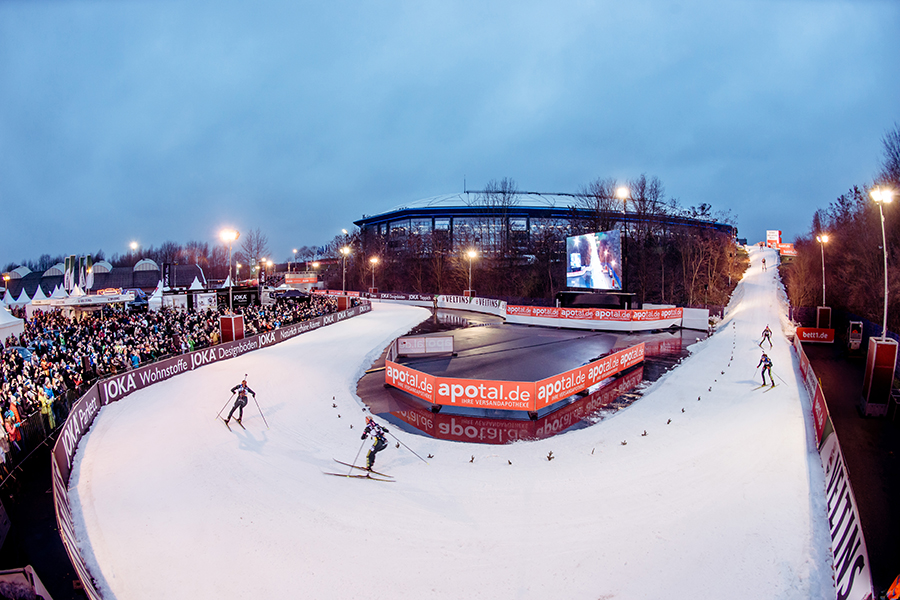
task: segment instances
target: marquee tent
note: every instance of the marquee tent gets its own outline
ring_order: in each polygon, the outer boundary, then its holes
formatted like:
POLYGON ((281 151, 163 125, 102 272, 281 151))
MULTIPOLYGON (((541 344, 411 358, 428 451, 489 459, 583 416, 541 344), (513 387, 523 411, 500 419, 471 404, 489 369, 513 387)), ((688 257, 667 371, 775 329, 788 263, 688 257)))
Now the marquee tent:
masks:
POLYGON ((4 307, 0 307, 0 341, 5 341, 8 336, 13 335, 21 335, 24 330, 24 321, 12 315, 9 310, 4 307))

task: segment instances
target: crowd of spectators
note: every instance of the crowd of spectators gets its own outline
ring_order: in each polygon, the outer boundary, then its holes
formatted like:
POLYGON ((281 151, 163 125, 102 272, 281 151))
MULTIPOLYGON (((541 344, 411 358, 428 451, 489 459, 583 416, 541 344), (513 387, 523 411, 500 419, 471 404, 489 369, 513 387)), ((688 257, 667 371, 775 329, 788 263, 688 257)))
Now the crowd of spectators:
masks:
MULTIPOLYGON (((23 435, 43 438, 64 421, 71 406, 97 378, 136 368, 144 364, 219 343, 219 310, 211 309, 196 312, 164 308, 158 311, 134 312, 125 308, 105 308, 101 311, 83 314, 79 319, 68 318, 60 311, 35 312, 31 318, 25 318, 25 329, 21 335, 7 337, 0 353, 0 410, 3 416, 3 427, 0 431, 0 472, 5 468, 8 455, 22 452, 23 435)), ((244 314, 245 334, 251 336, 337 311, 337 300, 326 296, 314 295, 297 299, 285 299, 268 306, 254 306, 234 311, 244 314)))

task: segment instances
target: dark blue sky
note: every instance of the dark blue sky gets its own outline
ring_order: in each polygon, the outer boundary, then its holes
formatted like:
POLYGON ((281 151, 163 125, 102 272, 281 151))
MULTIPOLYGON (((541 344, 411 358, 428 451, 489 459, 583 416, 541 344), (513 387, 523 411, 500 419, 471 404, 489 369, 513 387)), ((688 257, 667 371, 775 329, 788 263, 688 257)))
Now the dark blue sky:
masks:
POLYGON ((0 196, 4 213, 0 263, 34 259, 44 253, 125 252, 131 239, 147 246, 169 241, 215 241, 222 226, 266 232, 275 258, 286 260, 295 246, 324 244, 358 218, 424 197, 482 187, 490 179, 513 178, 523 191, 574 192, 598 176, 626 180, 644 174, 661 178, 668 196, 687 206, 706 202, 735 216, 741 235, 758 242, 769 228, 783 229, 787 241, 807 231, 813 214, 853 185, 869 183, 879 168, 882 135, 900 121, 900 3, 895 1, 497 2, 197 2, 0 0, 0 196))

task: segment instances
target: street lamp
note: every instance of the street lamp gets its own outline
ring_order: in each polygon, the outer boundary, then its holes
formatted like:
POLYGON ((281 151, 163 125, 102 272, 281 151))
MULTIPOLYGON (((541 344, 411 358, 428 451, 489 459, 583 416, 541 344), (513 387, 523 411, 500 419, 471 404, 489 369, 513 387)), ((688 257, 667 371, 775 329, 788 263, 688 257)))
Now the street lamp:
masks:
POLYGON ((816 239, 820 244, 822 260, 822 276, 823 298, 822 306, 824 307, 826 305, 825 296, 825 274, 824 251, 824 244, 829 241, 829 236, 826 234, 816 235, 816 239))
POLYGON ((619 186, 616 191, 616 197, 623 201, 623 233, 624 237, 623 250, 623 292, 627 292, 627 223, 626 219, 627 215, 627 200, 630 196, 630 189, 625 186, 619 186))
POLYGON ((883 324, 882 341, 886 340, 887 328, 888 304, 888 283, 886 241, 885 230, 885 221, 883 211, 883 204, 892 202, 893 196, 893 190, 886 188, 875 188, 870 191, 870 196, 879 206, 883 244, 884 266, 884 309, 883 324))
MULTIPOLYGON (((297 249, 293 249, 293 261, 296 262, 297 249)), ((291 265, 289 265, 289 274, 291 271, 291 265)))
MULTIPOLYGON (((342 293, 346 295, 346 274, 345 263, 347 255, 351 252, 349 246, 345 246, 340 249, 342 256, 342 293)), ((346 233, 346 230, 343 231, 346 233)))
POLYGON ((239 276, 240 270, 241 266, 242 267, 241 263, 237 262, 235 266, 236 266, 236 276, 237 280, 240 280, 240 274, 239 276))
POLYGON ((371 287, 373 291, 375 288, 375 268, 380 259, 376 256, 374 256, 369 259, 370 264, 371 262, 372 274, 372 285, 371 287))
POLYGON ((477 252, 474 248, 467 251, 467 256, 469 260, 469 274, 468 287, 469 295, 472 296, 472 263, 473 259, 477 257, 477 252))
POLYGON ((220 238, 229 245, 229 270, 228 274, 229 280, 229 312, 233 314, 233 283, 231 271, 232 250, 234 242, 238 239, 240 234, 236 230, 225 229, 220 232, 220 238))

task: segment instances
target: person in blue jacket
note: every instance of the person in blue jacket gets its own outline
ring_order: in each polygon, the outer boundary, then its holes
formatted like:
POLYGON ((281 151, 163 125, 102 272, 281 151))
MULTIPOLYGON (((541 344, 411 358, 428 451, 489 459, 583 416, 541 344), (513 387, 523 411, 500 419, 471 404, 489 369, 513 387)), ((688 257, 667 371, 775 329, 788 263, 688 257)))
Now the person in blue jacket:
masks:
POLYGON ((773 377, 771 372, 772 366, 772 361, 764 351, 757 366, 758 369, 762 365, 762 385, 766 385, 766 374, 768 373, 771 382, 771 386, 774 387, 775 386, 773 377))

